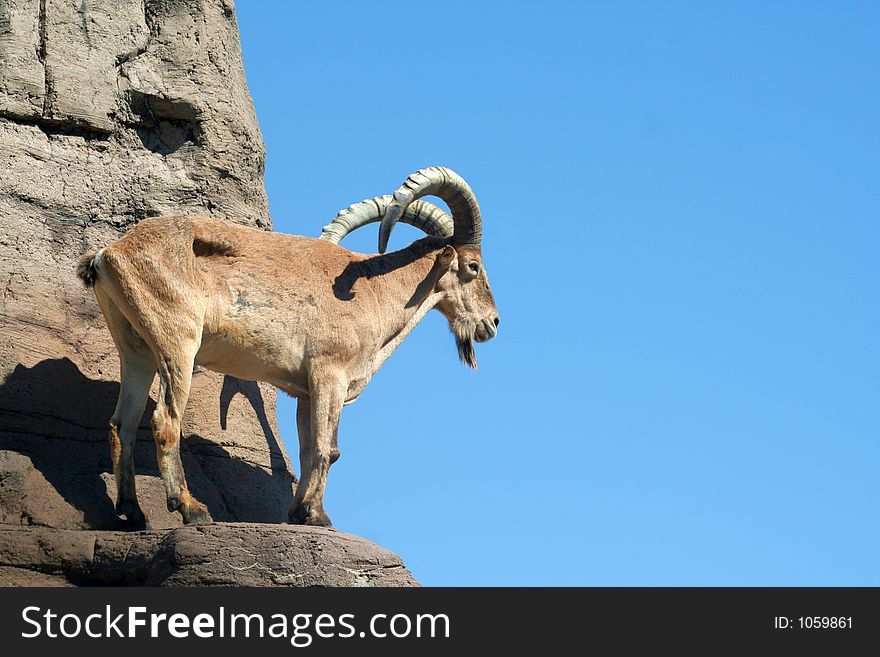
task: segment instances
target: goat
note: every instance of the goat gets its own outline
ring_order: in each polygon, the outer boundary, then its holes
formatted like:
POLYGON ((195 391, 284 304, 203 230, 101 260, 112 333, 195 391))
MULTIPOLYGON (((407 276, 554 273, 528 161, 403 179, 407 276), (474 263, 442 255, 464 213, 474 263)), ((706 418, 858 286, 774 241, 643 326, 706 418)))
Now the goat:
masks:
POLYGON ((147 526, 135 490, 134 441, 156 372, 160 387, 151 426, 169 511, 179 510, 185 524, 212 522, 207 508, 189 493, 179 454, 181 423, 195 365, 243 379, 265 381, 298 399, 296 417, 300 449, 300 476, 288 515, 290 523, 330 526, 322 504, 329 467, 339 456, 337 433, 342 405, 355 401, 378 369, 428 311, 436 307, 448 320, 463 364, 477 367, 473 341, 484 342, 496 336, 499 317, 482 262, 480 210, 472 190, 460 176, 445 167, 430 167, 412 174, 394 195, 363 201, 339 213, 318 239, 258 230, 216 218, 170 217, 144 219, 113 244, 81 257, 77 274, 94 292, 120 356, 121 386, 116 408, 109 422, 109 442, 117 489, 116 512, 134 526, 147 526), (363 225, 381 220, 378 255, 353 253, 337 244, 345 235, 363 225), (397 252, 385 253, 391 231, 398 220, 415 225, 429 234, 397 252), (419 197, 436 195, 448 203, 452 216, 419 197))

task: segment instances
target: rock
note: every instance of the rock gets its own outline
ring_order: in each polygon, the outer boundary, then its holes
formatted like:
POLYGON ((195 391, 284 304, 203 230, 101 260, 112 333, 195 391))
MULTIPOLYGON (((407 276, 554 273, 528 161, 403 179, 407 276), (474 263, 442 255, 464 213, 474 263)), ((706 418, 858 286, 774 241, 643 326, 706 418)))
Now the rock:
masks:
MULTIPOLYGON (((98 569, 111 581, 144 581, 143 563, 134 560, 142 547, 144 564, 179 563, 167 555, 188 555, 161 581, 200 582, 200 567, 187 546, 201 545, 187 538, 230 531, 253 549, 276 549, 302 560, 319 553, 287 538, 307 536, 327 551, 362 548, 355 538, 284 528, 188 529, 181 533, 115 534, 122 526, 114 510, 115 489, 107 444, 107 424, 118 395, 118 355, 92 292, 83 288, 74 271, 80 254, 110 243, 143 217, 173 214, 209 215, 267 229, 271 226, 263 185, 264 147, 244 75, 233 4, 226 0, 0 0, 0 371, 0 523, 21 533, 21 539, 0 544, 0 569, 19 583, 46 584, 90 581, 98 569), (37 531, 45 542, 32 548, 33 558, 23 567, 16 554, 37 531), (89 547, 100 548, 110 571, 97 568, 89 547), (107 556, 114 545, 124 545, 123 556, 107 556)), ((183 425, 182 457, 190 488, 218 521, 275 523, 285 521, 296 478, 276 427, 274 387, 196 371, 183 425)), ((181 526, 180 514, 168 512, 149 428, 152 400, 142 422, 136 447, 138 497, 154 531, 181 526)), ((313 583, 342 582, 340 574, 309 562, 317 569, 296 571, 313 583)), ((226 581, 270 581, 266 576, 244 573, 226 581)), ((204 582, 223 579, 208 569, 204 582)), ((274 572, 288 572, 266 556, 274 572)))
POLYGON ((140 585, 161 586, 418 586, 397 555, 362 538, 325 528, 243 523, 226 524, 218 523, 157 531, 129 532, 107 531, 71 531, 39 527, 17 528, 0 527, 0 586, 140 585))
MULTIPOLYGON (((0 175, 0 281, 0 509, 0 522, 72 529, 118 527, 106 429, 118 392, 118 356, 92 292, 83 288, 73 271, 81 253, 110 243, 142 217, 164 214, 212 215, 263 228, 271 227, 262 180, 265 151, 244 76, 233 6, 221 0, 92 0, 84 3, 61 0, 0 0, 0 175)), ((276 426, 274 388, 206 372, 195 374, 184 426, 183 459, 191 490, 207 505, 216 521, 285 521, 295 479, 276 426)), ((149 429, 152 401, 143 421, 136 452, 139 496, 153 528, 180 526, 180 514, 168 513, 149 429)))

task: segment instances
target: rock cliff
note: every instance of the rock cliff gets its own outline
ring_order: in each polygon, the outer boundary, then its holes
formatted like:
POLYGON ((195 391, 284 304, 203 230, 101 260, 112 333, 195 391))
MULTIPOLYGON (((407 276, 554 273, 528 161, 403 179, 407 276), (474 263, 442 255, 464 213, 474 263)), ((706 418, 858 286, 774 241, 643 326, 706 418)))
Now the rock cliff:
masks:
MULTIPOLYGON (((336 532, 249 524, 181 529, 179 516, 168 512, 149 430, 150 402, 137 441, 138 494, 153 531, 138 535, 122 533, 113 508, 115 492, 105 430, 118 392, 118 357, 95 300, 73 274, 81 253, 110 243, 143 217, 173 214, 210 215, 268 229, 271 225, 263 185, 264 147, 243 71, 234 7, 228 0, 0 0, 0 373, 0 566, 2 583, 35 583, 54 576, 65 582, 201 583, 206 582, 278 584, 274 579, 229 579, 189 563, 186 577, 154 574, 179 547, 233 539, 255 554, 288 553, 308 561, 311 575, 285 577, 291 582, 337 584, 349 581, 313 575, 323 549, 335 541, 340 555, 355 543, 360 551, 351 570, 363 570, 368 542, 336 532), (83 548, 70 567, 46 555, 68 544, 83 548), (125 573, 132 550, 144 562, 125 573), (98 547, 114 545, 111 558, 98 547)), ((218 521, 241 523, 284 522, 296 479, 277 430, 273 387, 197 371, 185 417, 181 452, 190 488, 218 521)), ((376 565, 394 557, 374 546, 376 565)), ((265 572, 282 572, 270 564, 265 572)))
POLYGON ((216 523, 211 525, 182 527, 173 530, 132 532, 55 530, 41 527, 14 528, 0 525, 0 585, 51 586, 91 585, 202 586, 417 586, 398 556, 362 538, 322 528, 298 526, 238 523, 216 523))

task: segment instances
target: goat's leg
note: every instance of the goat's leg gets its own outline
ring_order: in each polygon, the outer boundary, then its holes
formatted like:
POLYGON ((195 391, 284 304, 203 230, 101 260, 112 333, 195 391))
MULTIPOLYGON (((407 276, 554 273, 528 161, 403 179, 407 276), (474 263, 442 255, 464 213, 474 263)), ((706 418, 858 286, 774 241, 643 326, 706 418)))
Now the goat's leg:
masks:
POLYGON ((149 348, 118 307, 107 294, 102 285, 95 285, 95 293, 118 351, 121 365, 120 390, 115 410, 109 422, 109 445, 117 489, 116 512, 126 517, 128 526, 135 529, 146 527, 146 520, 137 500, 135 481, 134 454, 137 429, 142 418, 156 369, 155 361, 149 348))
POLYGON ((339 458, 341 454, 338 445, 338 430, 339 422, 337 421, 334 427, 331 440, 330 457, 330 465, 333 465, 339 458))
POLYGON ((169 511, 179 510, 186 525, 213 521, 207 508, 190 494, 181 461, 179 451, 181 431, 181 421, 189 393, 191 382, 194 357, 198 347, 194 344, 188 349, 180 349, 173 354, 160 354, 158 371, 160 380, 157 406, 152 419, 153 434, 157 451, 157 460, 166 490, 167 504, 169 511))
POLYGON ((325 526, 330 526, 331 522, 323 508, 323 499, 326 482, 331 460, 334 433, 337 429, 347 387, 343 382, 327 378, 310 382, 310 400, 311 448, 310 467, 307 475, 303 474, 298 485, 296 499, 289 517, 290 523, 325 526))
POLYGON ((115 411, 109 422, 109 442, 117 488, 116 510, 119 515, 124 516, 133 528, 146 528, 146 520, 137 500, 135 481, 134 452, 137 430, 144 411, 155 372, 155 363, 150 353, 131 352, 124 355, 121 370, 121 387, 115 411))
POLYGON ((311 421, 311 413, 310 402, 308 398, 299 398, 297 402, 297 412, 296 417, 299 445, 300 474, 293 501, 289 509, 288 516, 289 522, 295 523, 295 511, 302 501, 311 468, 312 446, 311 421))

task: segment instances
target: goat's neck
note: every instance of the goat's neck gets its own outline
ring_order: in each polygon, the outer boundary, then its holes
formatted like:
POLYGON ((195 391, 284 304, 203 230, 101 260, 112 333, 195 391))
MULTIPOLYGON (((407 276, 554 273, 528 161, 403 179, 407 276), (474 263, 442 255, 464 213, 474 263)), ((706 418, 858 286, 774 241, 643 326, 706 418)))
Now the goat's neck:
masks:
POLYGON ((408 251, 416 246, 412 245, 406 249, 379 258, 399 258, 406 263, 374 279, 382 308, 383 343, 381 348, 374 358, 372 371, 375 373, 422 319, 442 298, 444 294, 433 291, 436 281, 433 269, 438 249, 428 251, 420 256, 416 255, 421 251, 408 251))

